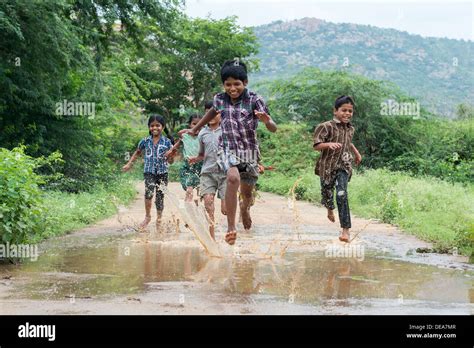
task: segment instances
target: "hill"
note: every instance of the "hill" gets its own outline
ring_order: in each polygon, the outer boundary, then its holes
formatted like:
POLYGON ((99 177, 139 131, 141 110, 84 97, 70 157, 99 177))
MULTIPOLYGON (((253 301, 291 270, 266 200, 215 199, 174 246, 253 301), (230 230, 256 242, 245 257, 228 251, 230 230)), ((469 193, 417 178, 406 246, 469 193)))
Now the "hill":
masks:
POLYGON ((337 24, 313 18, 305 18, 287 22, 279 21, 253 28, 260 44, 260 51, 257 56, 260 60, 260 71, 252 75, 252 82, 290 76, 308 66, 313 66, 325 70, 346 70, 360 74, 373 79, 386 80, 396 83, 402 90, 419 99, 420 103, 431 111, 450 117, 454 116, 457 105, 461 103, 472 103, 474 96, 474 42, 441 38, 427 38, 392 29, 384 29, 372 26, 345 23, 337 24))

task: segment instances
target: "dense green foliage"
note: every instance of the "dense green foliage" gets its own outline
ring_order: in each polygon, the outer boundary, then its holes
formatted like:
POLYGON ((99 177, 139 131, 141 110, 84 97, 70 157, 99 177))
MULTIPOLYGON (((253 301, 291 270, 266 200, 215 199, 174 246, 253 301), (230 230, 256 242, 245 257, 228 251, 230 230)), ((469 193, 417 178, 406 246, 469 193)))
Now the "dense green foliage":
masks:
MULTIPOLYGON (((474 118, 466 117, 459 120, 448 120, 437 117, 420 108, 419 113, 411 115, 396 115, 384 113, 383 107, 391 101, 417 106, 417 100, 403 94, 396 86, 379 81, 370 80, 364 77, 344 72, 324 72, 314 68, 309 68, 290 79, 264 83, 255 86, 264 92, 268 98, 273 117, 280 123, 292 122, 303 138, 308 138, 317 124, 332 119, 334 99, 343 94, 353 95, 356 104, 353 122, 356 130, 353 142, 364 157, 363 166, 370 168, 384 167, 396 171, 406 171, 416 174, 431 175, 452 181, 467 182, 474 182, 474 118), (307 125, 297 125, 299 122, 307 125)), ((311 153, 311 140, 307 139, 307 151, 311 153)), ((289 140, 288 144, 296 143, 296 138, 289 140)), ((307 158, 302 154, 296 158, 307 158)), ((297 165, 302 166, 300 161, 297 165)))
POLYGON ((257 36, 261 47, 257 56, 260 60, 260 71, 251 77, 260 81, 291 76, 306 67, 317 67, 323 70, 343 70, 363 75, 371 79, 384 80, 394 82, 410 95, 418 97, 423 105, 436 113, 453 117, 458 103, 472 103, 474 96, 474 55, 469 53, 474 51, 474 42, 441 38, 427 38, 392 29, 384 29, 371 26, 345 23, 331 23, 312 18, 306 18, 288 22, 279 21, 255 27, 254 31, 257 36))
POLYGON ((41 227, 42 215, 44 211, 42 208, 42 195, 38 183, 42 183, 42 178, 33 171, 38 165, 36 160, 24 154, 22 149, 16 149, 12 152, 5 149, 0 149, 0 218, 2 222, 0 225, 0 232, 1 242, 7 242, 16 243, 24 241, 27 237, 27 234, 36 234, 41 232, 41 227))
POLYGON ((20 147, 12 150, 0 149, 0 220, 0 243, 20 244, 37 241, 49 236, 56 235, 93 222, 109 214, 116 212, 118 205, 125 204, 135 197, 136 192, 133 186, 133 178, 132 174, 115 178, 114 180, 106 184, 97 184, 91 192, 85 192, 77 194, 50 190, 46 191, 40 187, 49 181, 55 179, 49 176, 42 176, 35 173, 39 167, 50 166, 62 161, 59 153, 53 153, 47 158, 32 158, 24 153, 24 148, 20 147))
POLYGON ((42 219, 44 219, 44 226, 41 233, 31 236, 31 241, 38 241, 44 238, 59 235, 85 226, 93 223, 103 218, 111 215, 117 213, 119 208, 131 202, 136 196, 137 192, 135 188, 136 178, 133 174, 127 174, 115 178, 111 181, 107 183, 99 183, 89 192, 71 193, 50 190, 45 192, 43 204, 46 207, 42 219))
POLYGON ((38 1, 8 0, 0 3, 0 56, 0 147, 11 148, 25 143, 27 154, 37 157, 59 151, 65 161, 42 174, 63 173, 62 179, 52 183, 53 188, 73 192, 86 191, 98 183, 112 180, 116 172, 116 163, 123 162, 127 152, 133 151, 140 136, 131 130, 142 127, 141 136, 146 135, 146 116, 143 109, 164 114, 171 129, 184 121, 185 116, 181 111, 189 107, 202 107, 203 101, 220 85, 217 78, 218 68, 224 59, 247 56, 256 53, 256 40, 250 30, 237 27, 235 18, 220 20, 189 19, 180 12, 181 2, 174 0, 159 1, 115 0, 98 1, 54 0, 38 1), (87 103, 95 112, 87 114, 66 114, 57 106, 67 102, 87 103))

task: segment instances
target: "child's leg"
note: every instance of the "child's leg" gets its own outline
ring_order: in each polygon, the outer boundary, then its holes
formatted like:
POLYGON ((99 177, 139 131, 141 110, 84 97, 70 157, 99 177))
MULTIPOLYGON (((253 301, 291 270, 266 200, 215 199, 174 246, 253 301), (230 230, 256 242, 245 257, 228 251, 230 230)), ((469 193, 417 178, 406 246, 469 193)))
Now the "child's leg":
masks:
POLYGON ((242 217, 242 222, 246 230, 250 229, 252 224, 250 213, 250 207, 252 203, 254 186, 244 182, 241 182, 240 189, 241 196, 240 205, 240 210, 242 217))
MULTIPOLYGON (((191 181, 191 186, 196 189, 196 193, 197 197, 194 201, 197 207, 199 205, 199 201, 198 198, 200 194, 200 175, 202 167, 202 162, 198 162, 200 163, 193 164, 191 167, 191 176, 192 174, 191 181)), ((192 199, 192 192, 191 194, 191 201, 192 199)))
POLYGON ((199 187, 200 186, 196 187, 196 199, 194 199, 194 201, 197 207, 198 205, 199 207, 199 199, 198 199, 200 195, 200 191, 199 187))
MULTIPOLYGON (((180 172, 180 180, 183 188, 186 192, 185 198, 185 202, 193 202, 193 192, 194 188, 198 188, 199 184, 199 178, 201 166, 200 164, 190 165, 186 159, 185 162, 180 172)), ((196 205, 198 205, 198 200, 196 200, 196 205)), ((199 197, 199 190, 198 195, 199 197)))
POLYGON ((250 209, 254 202, 254 192, 258 178, 258 165, 250 163, 246 163, 245 166, 245 170, 240 173, 241 184, 240 187, 240 209, 242 221, 245 229, 247 230, 251 228, 252 222, 250 215, 250 209))
POLYGON ((343 170, 339 170, 336 175, 336 198, 340 223, 343 229, 342 234, 343 239, 348 241, 350 235, 349 230, 351 227, 351 220, 349 207, 348 200, 347 186, 349 177, 347 172, 343 170))
POLYGON ((227 215, 227 210, 225 202, 225 198, 221 199, 221 212, 223 215, 227 215))
POLYGON ((191 179, 192 175, 190 166, 187 160, 185 160, 182 167, 181 166, 179 174, 180 178, 180 182, 184 191, 186 192, 185 195, 185 202, 192 202, 193 190, 191 179))
POLYGON ((158 174, 157 176, 156 189, 156 198, 155 203, 157 211, 157 219, 156 223, 159 224, 161 221, 162 216, 162 212, 164 208, 164 191, 168 183, 168 176, 167 172, 162 174, 158 174))
POLYGON ((228 227, 226 237, 226 242, 232 245, 235 243, 236 235, 236 225, 235 221, 237 205, 237 192, 239 188, 240 182, 240 175, 238 169, 235 167, 230 167, 227 172, 227 184, 225 198, 225 202, 227 210, 227 217, 228 227))
POLYGON ((223 215, 227 215, 227 210, 225 201, 226 185, 227 178, 226 178, 225 174, 218 173, 217 177, 218 177, 217 181, 217 185, 218 197, 221 201, 221 212, 223 215))
POLYGON ((138 226, 142 229, 146 228, 149 223, 151 220, 151 213, 152 199, 145 199, 145 210, 146 214, 144 219, 142 223, 138 226))
POLYGON ((149 173, 144 173, 145 183, 145 218, 141 224, 140 223, 140 228, 143 229, 148 225, 151 220, 151 212, 152 200, 156 184, 154 175, 149 173))
POLYGON ((215 225, 214 212, 214 194, 205 194, 204 197, 204 205, 210 221, 210 226, 209 228, 211 237, 215 240, 214 225, 215 225))
POLYGON ((192 186, 188 186, 186 189, 185 202, 192 202, 193 200, 193 192, 194 188, 192 186))
POLYGON ((321 204, 327 208, 328 214, 328 218, 331 222, 335 222, 335 219, 333 210, 335 209, 334 202, 333 194, 335 182, 335 178, 330 179, 332 180, 326 181, 321 178, 320 180, 321 192, 321 198, 322 196, 321 204))

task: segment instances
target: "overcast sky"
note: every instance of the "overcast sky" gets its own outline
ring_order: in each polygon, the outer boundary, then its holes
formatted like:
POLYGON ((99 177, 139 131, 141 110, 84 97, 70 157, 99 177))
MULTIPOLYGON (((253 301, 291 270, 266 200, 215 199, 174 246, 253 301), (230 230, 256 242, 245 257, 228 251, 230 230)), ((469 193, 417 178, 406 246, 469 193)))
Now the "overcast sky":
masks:
POLYGON ((192 17, 208 17, 219 19, 234 15, 238 16, 238 23, 243 26, 255 26, 268 23, 277 20, 292 20, 307 17, 312 17, 336 23, 342 22, 371 25, 386 28, 391 28, 425 36, 438 37, 444 37, 456 39, 474 40, 474 1, 432 1, 418 0, 414 2, 407 0, 388 1, 378 0, 333 0, 332 2, 316 0, 186 0, 186 13, 192 17))

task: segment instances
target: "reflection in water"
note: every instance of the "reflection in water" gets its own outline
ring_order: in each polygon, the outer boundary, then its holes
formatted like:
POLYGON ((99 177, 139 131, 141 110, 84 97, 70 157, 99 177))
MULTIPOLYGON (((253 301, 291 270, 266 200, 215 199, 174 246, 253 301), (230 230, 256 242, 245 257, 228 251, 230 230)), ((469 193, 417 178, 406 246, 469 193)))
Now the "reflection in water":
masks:
POLYGON ((351 267, 350 260, 341 263, 328 272, 329 273, 327 277, 326 286, 323 293, 323 298, 328 298, 345 299, 350 297, 350 288, 351 282, 349 277, 350 275, 351 267))
MULTIPOLYGON (((351 299, 366 299, 380 299, 429 300, 445 303, 473 303, 472 274, 429 266, 366 256, 363 262, 353 258, 335 258, 325 257, 324 251, 312 252, 293 252, 281 253, 282 257, 274 255, 270 258, 260 253, 240 253, 229 257, 209 258, 198 243, 183 236, 174 234, 158 237, 134 235, 130 238, 100 239, 96 238, 90 243, 71 243, 67 246, 59 244, 51 248, 35 262, 30 262, 18 267, 1 268, 16 277, 24 279, 23 285, 11 297, 42 299, 63 299, 72 295, 77 298, 134 294, 148 291, 147 283, 175 281, 190 281, 213 284, 226 293, 239 295, 243 298, 264 295, 272 301, 280 301, 320 305, 332 300, 336 306, 348 306, 351 299), (77 248, 71 245, 84 245, 77 248)), ((242 238, 246 244, 241 250, 257 250, 252 244, 255 240, 242 238)))
MULTIPOLYGON (((201 268, 206 262, 207 257, 202 252, 200 248, 196 245, 193 247, 187 247, 183 245, 172 243, 155 242, 155 243, 148 242, 137 246, 134 252, 140 255, 140 249, 143 250, 143 275, 145 280, 154 282, 163 281, 173 281, 188 280, 190 276, 201 268)), ((134 262, 140 263, 142 260, 135 258, 134 262)), ((131 259, 123 259, 124 264, 131 259)))

